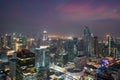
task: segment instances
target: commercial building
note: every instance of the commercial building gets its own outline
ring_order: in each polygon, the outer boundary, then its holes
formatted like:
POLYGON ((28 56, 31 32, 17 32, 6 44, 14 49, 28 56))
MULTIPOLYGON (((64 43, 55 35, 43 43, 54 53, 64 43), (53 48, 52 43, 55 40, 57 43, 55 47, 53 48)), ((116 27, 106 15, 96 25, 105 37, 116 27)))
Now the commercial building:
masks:
POLYGON ((88 57, 92 56, 91 55, 91 51, 92 49, 91 44, 92 46, 91 41, 91 34, 89 28, 85 26, 84 33, 84 38, 83 36, 84 44, 84 54, 88 57))
POLYGON ((6 80, 5 68, 2 62, 1 61, 0 59, 0 80, 6 80))
POLYGON ((87 62, 87 57, 83 55, 81 55, 77 56, 74 60, 75 66, 76 69, 81 70, 86 66, 87 62))
POLYGON ((50 59, 50 55, 48 50, 47 49, 48 46, 40 46, 40 48, 36 48, 35 51, 35 68, 37 72, 39 78, 44 79, 46 79, 49 75, 49 71, 50 59))
POLYGON ((21 51, 17 53, 17 58, 16 71, 16 80, 31 80, 35 79, 36 73, 34 68, 35 60, 35 54, 29 51, 30 50, 22 49, 21 51))

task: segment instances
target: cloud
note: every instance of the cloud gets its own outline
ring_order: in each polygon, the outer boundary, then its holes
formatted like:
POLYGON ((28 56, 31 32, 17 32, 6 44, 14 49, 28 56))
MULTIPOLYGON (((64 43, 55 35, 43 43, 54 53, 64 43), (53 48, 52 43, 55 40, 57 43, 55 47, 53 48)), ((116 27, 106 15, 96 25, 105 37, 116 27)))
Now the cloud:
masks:
POLYGON ((102 13, 104 14, 99 15, 101 16, 97 18, 102 19, 108 19, 106 18, 111 19, 120 19, 120 14, 117 9, 113 9, 113 10, 106 12, 108 11, 104 12, 102 13))
POLYGON ((92 2, 81 2, 83 3, 79 2, 77 3, 78 2, 74 3, 68 3, 59 5, 56 9, 59 15, 63 20, 67 21, 71 21, 86 20, 92 20, 107 19, 120 19, 120 15, 119 8, 117 5, 118 5, 116 2, 116 6, 114 6, 110 3, 112 3, 111 1, 108 5, 106 2, 102 3, 99 3, 98 7, 97 5, 93 5, 95 4, 94 0, 90 1, 92 2))

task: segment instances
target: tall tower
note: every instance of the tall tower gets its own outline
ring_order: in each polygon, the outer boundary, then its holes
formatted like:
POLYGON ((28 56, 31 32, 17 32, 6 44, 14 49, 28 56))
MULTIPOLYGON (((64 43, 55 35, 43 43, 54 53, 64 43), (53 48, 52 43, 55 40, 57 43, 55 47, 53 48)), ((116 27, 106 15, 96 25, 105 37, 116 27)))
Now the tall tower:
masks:
POLYGON ((89 57, 91 53, 90 54, 91 46, 91 34, 89 28, 86 26, 85 25, 84 32, 84 52, 87 57, 89 57))
POLYGON ((44 30, 42 36, 42 41, 39 43, 43 43, 39 45, 41 46, 37 48, 35 48, 35 68, 37 72, 38 77, 43 80, 47 80, 45 79, 48 77, 48 73, 49 69, 48 71, 49 65, 49 60, 50 62, 49 57, 50 59, 49 55, 48 51, 49 52, 47 48, 49 47, 48 44, 48 38, 47 31, 44 30))
POLYGON ((47 46, 43 46, 45 47, 37 48, 36 47, 36 51, 34 52, 36 52, 35 59, 35 66, 37 71, 39 71, 39 68, 42 67, 48 67, 49 61, 48 63, 48 59, 49 59, 47 55, 48 55, 47 49, 46 51, 47 46))
POLYGON ((108 55, 112 57, 117 58, 117 48, 115 39, 110 35, 106 35, 107 39, 108 52, 108 55))
POLYGON ((43 45, 47 45, 48 35, 46 30, 43 31, 43 36, 42 41, 43 39, 43 45))
POLYGON ((16 80, 16 53, 14 52, 11 59, 10 60, 10 75, 12 80, 16 80))
POLYGON ((108 54, 110 57, 111 51, 111 36, 110 35, 106 35, 107 39, 108 50, 108 54))
POLYGON ((95 36, 93 37, 94 41, 94 44, 93 42, 94 48, 94 55, 98 57, 98 38, 99 37, 95 36))
POLYGON ((45 77, 45 80, 48 76, 49 62, 50 61, 49 58, 50 60, 49 54, 47 50, 47 47, 49 46, 40 46, 40 48, 36 48, 35 51, 36 52, 35 57, 35 67, 39 78, 40 76, 43 80, 45 77))

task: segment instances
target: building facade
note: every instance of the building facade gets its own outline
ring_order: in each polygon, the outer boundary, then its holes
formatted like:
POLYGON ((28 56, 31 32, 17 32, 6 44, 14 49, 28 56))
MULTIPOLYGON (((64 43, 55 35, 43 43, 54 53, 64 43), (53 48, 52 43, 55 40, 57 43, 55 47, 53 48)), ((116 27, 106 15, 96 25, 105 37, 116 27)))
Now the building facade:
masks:
POLYGON ((35 54, 29 51, 29 50, 24 49, 22 50, 21 51, 17 53, 17 58, 16 71, 16 80, 31 80, 35 79, 36 73, 34 68, 35 62, 35 54))

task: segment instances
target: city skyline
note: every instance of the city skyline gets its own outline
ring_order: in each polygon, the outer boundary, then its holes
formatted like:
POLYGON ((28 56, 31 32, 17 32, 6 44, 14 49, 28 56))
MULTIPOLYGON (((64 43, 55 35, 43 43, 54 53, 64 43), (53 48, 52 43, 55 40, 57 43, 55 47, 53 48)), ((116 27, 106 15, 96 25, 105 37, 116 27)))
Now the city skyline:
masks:
POLYGON ((0 27, 1 27, 0 31, 1 33, 11 32, 20 32, 30 34, 42 32, 43 30, 47 30, 50 34, 58 34, 62 35, 64 34, 81 35, 83 32, 84 25, 88 26, 93 34, 100 36, 102 36, 107 33, 109 33, 115 36, 119 36, 120 24, 120 1, 118 0, 99 0, 101 1, 95 0, 90 0, 92 1, 84 0, 59 0, 61 1, 55 0, 31 0, 11 0, 13 1, 5 0, 1 0, 0 3, 0 27))

